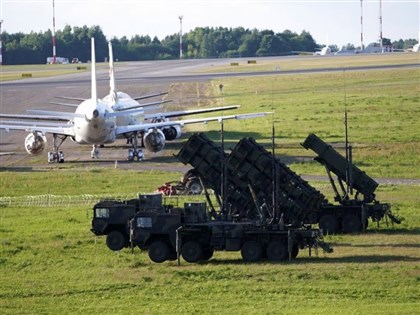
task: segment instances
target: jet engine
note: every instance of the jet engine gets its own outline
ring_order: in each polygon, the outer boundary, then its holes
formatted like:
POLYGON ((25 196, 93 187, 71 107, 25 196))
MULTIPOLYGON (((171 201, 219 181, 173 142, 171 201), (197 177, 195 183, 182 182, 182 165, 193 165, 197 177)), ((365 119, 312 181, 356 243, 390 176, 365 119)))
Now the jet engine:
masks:
POLYGON ((34 132, 27 135, 25 139, 25 148, 28 153, 32 155, 39 155, 44 149, 47 142, 47 140, 45 136, 38 132, 34 132))
POLYGON ((165 139, 169 141, 171 140, 178 139, 181 135, 181 128, 179 125, 175 125, 173 126, 167 127, 162 130, 165 136, 165 139))
POLYGON ((165 144, 165 136, 163 132, 159 129, 155 128, 156 129, 150 129, 143 137, 143 142, 144 146, 148 151, 156 153, 156 152, 160 151, 164 148, 165 144))

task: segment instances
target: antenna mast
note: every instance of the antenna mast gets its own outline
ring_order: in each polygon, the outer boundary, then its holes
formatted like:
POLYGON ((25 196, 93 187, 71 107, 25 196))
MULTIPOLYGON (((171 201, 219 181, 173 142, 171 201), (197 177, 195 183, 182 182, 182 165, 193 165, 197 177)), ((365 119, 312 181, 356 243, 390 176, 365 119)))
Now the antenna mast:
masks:
POLYGON ((349 146, 348 137, 348 116, 347 112, 346 91, 346 84, 345 69, 343 69, 344 83, 344 104, 345 114, 344 118, 345 130, 345 153, 347 164, 346 173, 347 195, 348 196, 353 194, 352 177, 352 146, 349 146))

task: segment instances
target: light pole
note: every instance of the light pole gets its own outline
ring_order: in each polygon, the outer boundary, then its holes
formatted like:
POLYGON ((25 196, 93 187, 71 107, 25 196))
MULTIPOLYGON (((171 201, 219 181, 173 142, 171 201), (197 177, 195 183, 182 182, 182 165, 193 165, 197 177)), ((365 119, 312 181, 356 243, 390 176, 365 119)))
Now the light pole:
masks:
POLYGON ((3 21, 3 19, 1 19, 0 22, 0 65, 2 65, 2 32, 1 28, 3 21))
POLYGON ((179 16, 180 24, 180 40, 179 38, 180 45, 179 50, 180 48, 180 61, 183 57, 182 44, 182 22, 183 16, 181 16, 183 15, 179 16))
POLYGON ((55 5, 54 0, 53 1, 53 28, 52 33, 53 51, 53 64, 57 63, 56 62, 56 45, 55 28, 55 5))

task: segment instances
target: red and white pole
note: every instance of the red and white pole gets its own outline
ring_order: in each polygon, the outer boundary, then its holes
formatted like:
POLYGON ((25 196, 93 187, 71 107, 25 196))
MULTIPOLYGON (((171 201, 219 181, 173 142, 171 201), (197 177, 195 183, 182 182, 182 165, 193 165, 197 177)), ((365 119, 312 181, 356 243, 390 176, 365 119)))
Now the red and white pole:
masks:
POLYGON ((52 34, 53 52, 53 64, 57 63, 56 62, 56 45, 55 28, 55 4, 54 0, 53 1, 53 25, 52 34))

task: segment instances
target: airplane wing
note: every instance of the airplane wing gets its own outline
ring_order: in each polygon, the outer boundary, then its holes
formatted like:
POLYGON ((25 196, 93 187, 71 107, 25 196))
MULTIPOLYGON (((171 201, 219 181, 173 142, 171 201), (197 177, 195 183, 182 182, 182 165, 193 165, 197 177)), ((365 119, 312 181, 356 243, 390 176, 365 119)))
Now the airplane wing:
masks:
POLYGON ((155 97, 165 95, 169 93, 167 92, 161 92, 163 93, 159 93, 147 95, 136 97, 133 98, 133 99, 138 101, 139 100, 155 97))
POLYGON ((195 110, 188 110, 180 111, 166 112, 147 114, 144 117, 144 119, 160 119, 177 117, 190 115, 204 113, 214 112, 227 110, 236 109, 240 107, 240 105, 231 105, 233 106, 228 106, 212 108, 203 109, 195 110))
POLYGON ((47 126, 23 124, 9 124, 2 122, 0 124, 0 129, 2 129, 8 132, 11 130, 21 130, 29 132, 39 132, 43 134, 47 133, 63 135, 72 137, 76 136, 74 131, 73 126, 47 126))
POLYGON ((76 108, 80 105, 74 104, 65 103, 59 102, 49 102, 49 104, 52 104, 57 105, 71 107, 76 108))
POLYGON ((59 96, 54 97, 56 98, 68 100, 72 100, 80 102, 82 102, 88 99, 84 98, 79 98, 73 97, 59 96))
POLYGON ((115 111, 125 111, 138 108, 149 107, 159 105, 170 102, 172 102, 172 100, 164 100, 166 101, 161 101, 146 103, 136 105, 132 106, 128 106, 115 109, 115 111))
POLYGON ((116 135, 119 135, 127 133, 139 131, 141 132, 145 132, 153 128, 159 128, 159 129, 167 127, 179 125, 179 126, 183 126, 187 124, 206 123, 213 121, 221 122, 222 120, 237 119, 245 119, 262 117, 272 113, 270 112, 261 112, 259 113, 252 113, 233 115, 215 117, 201 118, 192 119, 186 120, 182 120, 162 122, 156 123, 145 123, 134 125, 122 126, 116 127, 116 135))
POLYGON ((28 115, 24 114, 20 115, 16 114, 0 114, 0 118, 15 119, 19 119, 17 120, 23 119, 21 120, 28 119, 32 120, 49 121, 59 121, 68 122, 69 120, 70 119, 61 116, 57 116, 51 115, 47 116, 33 115, 28 115))
POLYGON ((73 126, 73 124, 67 123, 54 122, 46 121, 6 121, 0 120, 0 124, 9 125, 15 125, 34 126, 43 126, 62 127, 66 127, 73 126))
POLYGON ((59 112, 55 111, 37 110, 27 110, 28 112, 41 115, 43 116, 39 116, 41 120, 42 119, 45 117, 58 117, 69 120, 76 118, 84 118, 86 117, 82 114, 80 114, 72 112, 59 112))

